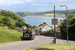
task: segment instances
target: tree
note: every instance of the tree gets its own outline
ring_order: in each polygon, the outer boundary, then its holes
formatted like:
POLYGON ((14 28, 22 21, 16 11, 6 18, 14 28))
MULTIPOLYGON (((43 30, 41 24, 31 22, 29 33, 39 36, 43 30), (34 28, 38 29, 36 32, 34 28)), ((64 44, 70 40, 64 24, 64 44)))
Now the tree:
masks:
POLYGON ((32 28, 33 27, 29 24, 25 24, 28 28, 32 28))
POLYGON ((34 29, 37 27, 34 25, 31 27, 34 29))
POLYGON ((2 18, 2 22, 6 25, 8 26, 11 25, 11 24, 9 16, 5 16, 7 17, 2 18))
MULTIPOLYGON (((73 18, 73 15, 68 15, 68 19, 69 23, 68 32, 69 39, 74 40, 75 38, 75 18, 73 18)), ((66 39, 67 37, 67 28, 65 26, 66 19, 65 19, 60 23, 62 24, 58 27, 60 27, 60 31, 62 32, 62 38, 66 39)))
POLYGON ((16 24, 18 27, 22 27, 22 23, 20 22, 16 22, 16 24))
POLYGON ((17 28, 15 27, 20 27, 25 25, 25 20, 18 15, 12 12, 4 10, 0 10, 0 15, 1 19, 0 17, 0 22, 2 26, 6 26, 5 25, 11 28, 12 29, 17 28))

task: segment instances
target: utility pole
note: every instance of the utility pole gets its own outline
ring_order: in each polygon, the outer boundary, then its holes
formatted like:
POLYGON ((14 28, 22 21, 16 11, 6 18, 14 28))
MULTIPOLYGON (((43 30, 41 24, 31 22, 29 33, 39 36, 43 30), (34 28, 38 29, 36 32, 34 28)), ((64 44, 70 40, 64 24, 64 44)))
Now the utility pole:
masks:
MULTIPOLYGON (((54 37, 55 35, 54 40, 55 45, 56 43, 56 28, 54 23, 54 37)), ((54 7, 54 20, 55 18, 55 5, 54 7)))

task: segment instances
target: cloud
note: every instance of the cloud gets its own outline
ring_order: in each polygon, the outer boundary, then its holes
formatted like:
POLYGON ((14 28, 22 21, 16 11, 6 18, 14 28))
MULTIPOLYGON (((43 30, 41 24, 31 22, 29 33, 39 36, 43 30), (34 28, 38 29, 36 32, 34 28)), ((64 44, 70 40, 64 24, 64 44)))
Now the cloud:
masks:
POLYGON ((23 4, 25 2, 21 1, 14 1, 11 3, 16 4, 23 4))
POLYGON ((11 5, 18 4, 22 4, 26 2, 19 0, 0 0, 0 5, 11 5))
POLYGON ((29 2, 31 2, 31 0, 26 0, 29 2))
POLYGON ((27 10, 31 11, 35 11, 33 10, 38 11, 43 11, 47 10, 45 11, 49 10, 53 10, 53 6, 55 5, 56 6, 56 10, 65 9, 64 7, 62 8, 60 8, 60 5, 67 5, 69 9, 74 9, 75 7, 74 8, 75 2, 75 0, 68 0, 70 1, 66 0, 0 0, 0 8, 3 9, 9 10, 12 11, 10 10, 15 11, 29 11, 27 10))
POLYGON ((44 6, 48 4, 33 4, 31 4, 36 6, 37 5, 44 5, 44 6))
POLYGON ((56 1, 63 2, 73 2, 75 0, 58 0, 56 1))
POLYGON ((71 4, 67 3, 64 3, 66 4, 62 3, 63 4, 67 6, 69 10, 70 9, 75 9, 75 3, 69 3, 71 4))
POLYGON ((67 1, 65 0, 57 0, 60 1, 67 1))

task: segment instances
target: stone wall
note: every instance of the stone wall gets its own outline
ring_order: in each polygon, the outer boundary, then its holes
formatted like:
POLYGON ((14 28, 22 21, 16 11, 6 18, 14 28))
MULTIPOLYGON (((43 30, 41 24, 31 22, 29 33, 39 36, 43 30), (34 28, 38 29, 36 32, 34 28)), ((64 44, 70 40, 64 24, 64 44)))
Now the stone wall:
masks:
MULTIPOLYGON (((41 33, 41 35, 49 36, 54 37, 54 33, 41 33)), ((57 38, 61 38, 61 32, 57 32, 56 35, 57 38)))

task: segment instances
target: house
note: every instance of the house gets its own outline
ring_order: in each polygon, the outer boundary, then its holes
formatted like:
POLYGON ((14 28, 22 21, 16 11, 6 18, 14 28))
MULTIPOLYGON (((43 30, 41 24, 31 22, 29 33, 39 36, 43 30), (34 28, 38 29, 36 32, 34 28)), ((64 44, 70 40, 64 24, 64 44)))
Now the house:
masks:
POLYGON ((47 31, 51 29, 52 29, 48 24, 47 25, 45 21, 44 23, 40 25, 41 29, 41 31, 47 31))
POLYGON ((37 32, 42 31, 47 31, 51 29, 52 29, 48 24, 47 25, 45 21, 42 25, 41 23, 37 28, 36 26, 36 31, 39 31, 37 32))

